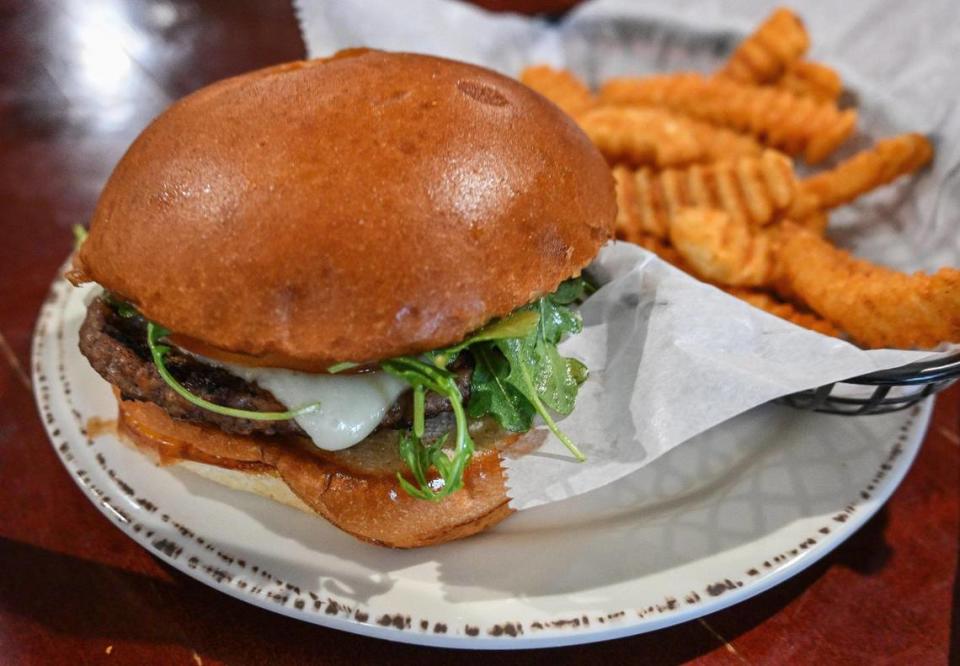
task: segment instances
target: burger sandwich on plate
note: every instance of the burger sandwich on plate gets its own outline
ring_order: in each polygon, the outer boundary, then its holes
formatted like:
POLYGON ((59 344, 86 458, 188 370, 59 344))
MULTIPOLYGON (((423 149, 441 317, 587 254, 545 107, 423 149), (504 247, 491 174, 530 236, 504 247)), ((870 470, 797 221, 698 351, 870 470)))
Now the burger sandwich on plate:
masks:
POLYGON ((603 158, 576 125, 550 102, 519 83, 485 69, 435 57, 357 49, 323 60, 288 63, 218 82, 175 103, 141 134, 112 173, 68 276, 75 284, 95 282, 103 289, 90 304, 80 332, 80 350, 118 396, 120 434, 161 464, 177 465, 231 487, 259 494, 316 513, 362 540, 395 547, 416 547, 461 538, 493 525, 510 514, 500 459, 540 419, 578 455, 555 421, 572 410, 588 368, 558 352, 557 343, 582 328, 574 307, 591 289, 580 273, 612 235, 615 215, 614 185, 603 158))

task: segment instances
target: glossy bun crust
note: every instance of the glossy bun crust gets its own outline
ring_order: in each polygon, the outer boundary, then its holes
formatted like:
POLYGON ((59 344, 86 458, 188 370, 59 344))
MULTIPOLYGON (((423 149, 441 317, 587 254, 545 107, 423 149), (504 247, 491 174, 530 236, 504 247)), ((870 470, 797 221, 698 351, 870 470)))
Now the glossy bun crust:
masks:
POLYGON ((174 104, 144 131, 117 166, 99 201, 88 238, 76 260, 74 279, 93 280, 134 303, 149 318, 178 333, 219 349, 268 359, 271 365, 301 367, 343 361, 370 361, 442 347, 543 294, 580 271, 612 234, 615 211, 613 181, 602 157, 570 119, 548 101, 512 79, 468 64, 419 55, 361 51, 325 61, 295 62, 220 81, 174 104))

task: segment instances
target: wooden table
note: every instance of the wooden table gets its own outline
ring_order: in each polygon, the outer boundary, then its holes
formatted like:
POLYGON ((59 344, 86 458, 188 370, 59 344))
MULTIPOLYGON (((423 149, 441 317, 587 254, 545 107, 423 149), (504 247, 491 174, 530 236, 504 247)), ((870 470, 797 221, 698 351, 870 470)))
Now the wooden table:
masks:
MULTIPOLYGON (((286 619, 226 597, 160 563, 104 520, 74 485, 54 455, 37 416, 30 389, 29 348, 32 326, 50 280, 72 246, 70 226, 88 220, 101 186, 127 145, 150 119, 174 99, 223 76, 302 56, 304 47, 287 0, 124 2, 117 0, 0 0, 0 212, 3 222, 0 255, 0 447, 0 663, 162 663, 166 664, 347 662, 488 663, 490 655, 433 650, 358 637, 286 619)), ((754 599, 708 617, 653 634, 587 646, 510 655, 517 662, 595 663, 644 662, 762 663, 855 662, 941 663, 960 660, 960 580, 957 569, 960 493, 960 385, 940 397, 930 433, 911 472, 886 508, 837 551, 794 579, 754 599)), ((520 2, 527 10, 572 2, 520 2)))

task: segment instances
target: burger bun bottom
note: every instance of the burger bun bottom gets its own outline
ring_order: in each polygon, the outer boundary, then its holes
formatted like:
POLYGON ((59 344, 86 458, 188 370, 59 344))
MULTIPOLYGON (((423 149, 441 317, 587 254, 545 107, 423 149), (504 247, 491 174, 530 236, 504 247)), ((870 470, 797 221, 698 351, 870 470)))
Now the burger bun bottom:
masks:
POLYGON ((412 548, 438 544, 476 534, 496 524, 511 514, 500 463, 502 449, 517 444, 518 435, 492 429, 476 437, 478 448, 464 476, 463 488, 437 502, 416 499, 406 494, 399 485, 396 472, 402 468, 395 446, 384 444, 384 437, 371 437, 343 453, 318 450, 308 442, 228 434, 214 427, 175 420, 153 403, 119 400, 118 434, 120 438, 164 467, 174 465, 231 489, 251 493, 323 517, 337 527, 366 542, 397 548, 412 548))

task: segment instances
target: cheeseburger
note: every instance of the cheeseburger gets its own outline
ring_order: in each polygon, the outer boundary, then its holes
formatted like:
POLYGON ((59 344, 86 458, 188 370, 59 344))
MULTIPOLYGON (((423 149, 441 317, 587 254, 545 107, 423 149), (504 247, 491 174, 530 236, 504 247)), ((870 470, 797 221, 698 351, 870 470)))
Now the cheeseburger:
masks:
POLYGON ((80 350, 116 393, 122 437, 161 464, 177 465, 231 487, 259 494, 320 515, 360 539, 394 547, 417 547, 463 537, 487 528, 509 515, 500 458, 540 418, 579 457, 556 421, 570 412, 589 369, 557 351, 560 340, 581 330, 575 307, 591 288, 580 273, 612 234, 615 215, 614 188, 608 167, 587 138, 556 106, 514 80, 475 66, 421 55, 352 50, 329 59, 284 64, 218 82, 179 101, 155 120, 132 145, 109 178, 69 277, 74 283, 95 282, 103 289, 90 304, 80 332, 80 350))

